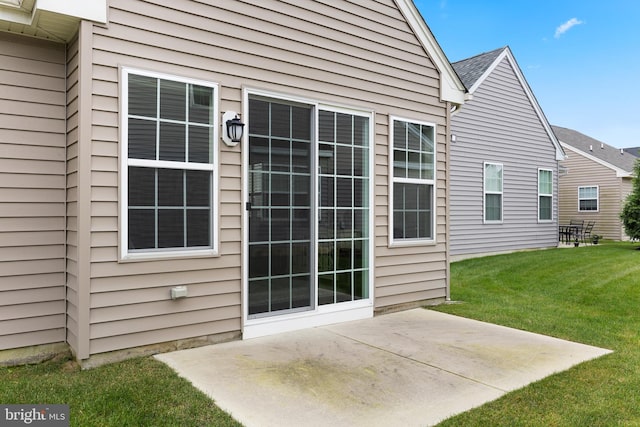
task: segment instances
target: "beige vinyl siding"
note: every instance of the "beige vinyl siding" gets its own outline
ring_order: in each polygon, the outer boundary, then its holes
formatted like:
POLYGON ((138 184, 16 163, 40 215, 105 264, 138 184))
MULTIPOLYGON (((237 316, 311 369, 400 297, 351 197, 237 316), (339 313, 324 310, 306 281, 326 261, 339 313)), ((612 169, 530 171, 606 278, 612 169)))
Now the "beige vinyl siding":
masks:
POLYGON ((62 45, 4 34, 0 34, 0 350, 61 342, 65 342, 65 288, 64 284, 65 254, 65 53, 62 45))
POLYGON ((555 147, 543 125, 509 61, 505 57, 474 92, 473 97, 452 119, 452 133, 456 135, 456 142, 451 144, 451 246, 451 255, 455 257, 468 255, 557 246, 558 196, 558 166, 555 147), (503 219, 501 223, 483 223, 484 198, 483 187, 484 162, 503 164, 503 219), (553 170, 553 203, 552 221, 538 221, 538 168, 553 170))
POLYGON ((221 143, 218 153, 219 188, 218 201, 220 256, 200 259, 178 259, 159 261, 118 262, 118 217, 119 65, 219 83, 219 111, 241 110, 242 87, 251 87, 375 111, 375 151, 376 279, 376 308, 445 296, 445 165, 446 104, 439 102, 440 76, 392 0, 359 2, 282 1, 214 2, 157 0, 151 1, 112 0, 110 4, 108 27, 94 26, 93 49, 91 176, 91 279, 90 354, 105 352, 152 343, 237 332, 241 330, 242 246, 242 148, 228 148, 221 143), (436 123, 438 131, 438 246, 388 249, 387 245, 388 113, 436 123), (188 285, 189 298, 178 301, 168 299, 171 286, 188 285), (413 272, 403 274, 409 265, 413 272))
POLYGON ((606 239, 621 240, 625 238, 619 216, 623 206, 623 202, 629 190, 628 184, 622 183, 629 180, 618 177, 616 171, 569 149, 565 148, 569 157, 560 164, 567 168, 567 173, 560 178, 560 223, 568 223, 572 219, 596 222, 593 233, 601 235, 606 239), (586 186, 599 186, 598 212, 578 212, 578 188, 586 186))

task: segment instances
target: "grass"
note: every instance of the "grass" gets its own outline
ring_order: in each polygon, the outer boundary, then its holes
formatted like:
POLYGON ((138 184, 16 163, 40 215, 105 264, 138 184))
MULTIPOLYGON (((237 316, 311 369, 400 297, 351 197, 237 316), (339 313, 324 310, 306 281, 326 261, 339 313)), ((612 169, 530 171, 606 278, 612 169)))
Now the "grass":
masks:
POLYGON ((71 425, 76 426, 241 426, 219 408, 205 395, 196 389, 187 381, 179 377, 168 367, 152 358, 139 358, 84 371, 78 370, 73 363, 63 360, 13 368, 0 368, 0 401, 4 404, 69 404, 71 425))
POLYGON ((631 243, 608 243, 595 246, 527 252, 460 261, 451 264, 451 298, 462 303, 436 307, 436 310, 614 350, 613 354, 585 363, 506 395, 498 400, 444 421, 438 426, 640 426, 640 251, 631 243))
MULTIPOLYGON (((451 265, 452 299, 462 303, 439 306, 436 310, 615 350, 613 354, 582 364, 506 395, 500 399, 445 421, 439 426, 640 426, 640 252, 630 243, 610 243, 594 246, 519 253, 461 261, 451 265)), ((61 360, 38 365, 0 369, 0 403, 47 404, 64 403, 70 405, 72 426, 240 426, 230 416, 219 409, 212 401, 165 365, 152 358, 140 358, 79 372, 72 362, 61 360)))

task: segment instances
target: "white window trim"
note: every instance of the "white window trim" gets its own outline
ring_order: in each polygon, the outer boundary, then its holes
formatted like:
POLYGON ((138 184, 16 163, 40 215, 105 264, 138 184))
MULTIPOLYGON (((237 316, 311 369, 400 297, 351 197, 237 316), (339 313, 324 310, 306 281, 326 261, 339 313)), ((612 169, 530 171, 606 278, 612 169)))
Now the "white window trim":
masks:
POLYGON ((174 258, 210 257, 219 255, 219 185, 219 153, 218 149, 219 127, 218 107, 219 101, 219 87, 217 83, 129 67, 120 67, 120 85, 119 89, 120 99, 120 141, 119 216, 119 253, 121 262, 174 258), (209 87, 214 89, 212 152, 213 156, 213 163, 207 164, 195 164, 179 162, 160 161, 137 159, 128 160, 128 74, 138 75, 209 87), (199 170, 209 170, 213 172, 212 183, 211 240, 211 248, 201 249, 175 249, 142 251, 129 253, 128 246, 128 166, 151 166, 159 168, 173 168, 199 170))
POLYGON ((538 168, 537 179, 538 200, 537 201, 538 223, 548 223, 553 222, 554 218, 554 198, 555 200, 554 193, 554 178, 552 169, 544 168, 538 168), (551 173, 551 179, 552 189, 551 194, 540 193, 540 171, 546 171, 551 173), (551 219, 540 219, 540 196, 551 197, 551 219))
POLYGON ((578 212, 587 213, 595 213, 599 212, 600 205, 599 194, 599 185, 585 185, 583 186, 578 186, 577 193, 577 205, 578 212), (583 200, 593 200, 591 199, 581 199, 580 196, 580 189, 584 189, 582 188, 596 188, 596 197, 597 209, 595 210, 584 210, 580 208, 580 201, 583 200))
POLYGON ((437 244, 437 231, 436 227, 437 211, 436 200, 437 202, 437 127, 435 123, 412 119, 404 117, 389 115, 388 148, 388 222, 388 247, 405 247, 431 245, 437 244), (433 168, 434 175, 434 179, 400 178, 395 178, 394 176, 394 121, 399 121, 433 127, 434 137, 433 168), (393 230, 394 218, 394 182, 403 183, 432 185, 432 207, 431 228, 434 235, 430 238, 400 239, 395 239, 393 230))
POLYGON ((503 163, 490 162, 483 162, 483 169, 482 173, 483 185, 483 224, 502 224, 504 221, 504 167, 503 163), (499 192, 491 191, 493 192, 488 192, 486 188, 486 169, 487 165, 500 166, 502 171, 501 188, 499 192), (486 194, 500 194, 501 196, 500 217, 502 218, 499 220, 487 220, 486 215, 486 194))
MULTIPOLYGON (((317 100, 254 88, 244 87, 243 92, 243 118, 249 121, 249 98, 253 96, 269 98, 286 102, 306 104, 313 108, 315 114, 312 128, 314 133, 313 140, 317 141, 318 130, 317 111, 324 110, 364 116, 369 118, 369 202, 369 269, 368 298, 338 304, 320 305, 315 304, 315 308, 307 311, 257 318, 248 319, 248 268, 243 269, 243 339, 258 337, 347 321, 364 319, 373 317, 375 265, 374 263, 375 233, 375 113, 371 110, 362 109, 336 104, 322 103, 317 100)), ((243 209, 243 265, 248 266, 248 250, 246 250, 249 240, 248 229, 249 219, 246 209, 243 209)), ((244 149, 243 153, 242 170, 243 182, 248 182, 249 149, 244 149)), ((318 178, 317 173, 318 169, 317 154, 314 148, 312 155, 312 178, 315 188, 318 178)), ((318 289, 318 260, 314 255, 313 266, 315 272, 314 287, 318 289)), ((248 200, 247 185, 242 185, 242 201, 248 200)), ((318 226, 317 220, 313 227, 314 244, 317 244, 318 226)), ((314 208, 317 212, 319 203, 317 191, 314 197, 314 208)), ((248 132, 244 132, 242 144, 245 147, 248 143, 248 132)))

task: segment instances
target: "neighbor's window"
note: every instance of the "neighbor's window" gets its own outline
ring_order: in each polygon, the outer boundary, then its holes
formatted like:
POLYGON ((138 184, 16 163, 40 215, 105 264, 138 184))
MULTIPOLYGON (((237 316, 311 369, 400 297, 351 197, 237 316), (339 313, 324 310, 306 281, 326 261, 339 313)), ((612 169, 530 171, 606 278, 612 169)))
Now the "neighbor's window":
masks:
POLYGON ((215 159, 216 85, 208 83, 150 73, 124 69, 122 81, 123 99, 123 157, 126 163, 123 167, 123 210, 124 226, 123 245, 127 250, 123 253, 148 252, 161 252, 170 250, 201 249, 215 250, 214 237, 215 211, 215 159))
POLYGON ((598 211, 598 197, 599 193, 598 186, 586 186, 584 187, 579 187, 578 190, 579 207, 579 211, 598 211))
POLYGON ((405 242, 413 240, 434 240, 435 190, 435 125, 392 118, 391 143, 392 147, 393 171, 391 194, 393 205, 390 224, 393 224, 392 242, 405 242))
POLYGON ((540 169, 538 171, 538 217, 539 221, 548 221, 552 220, 553 204, 553 174, 552 170, 540 169))
POLYGON ((484 163, 484 222, 501 222, 503 218, 502 216, 503 198, 503 165, 494 163, 484 163))

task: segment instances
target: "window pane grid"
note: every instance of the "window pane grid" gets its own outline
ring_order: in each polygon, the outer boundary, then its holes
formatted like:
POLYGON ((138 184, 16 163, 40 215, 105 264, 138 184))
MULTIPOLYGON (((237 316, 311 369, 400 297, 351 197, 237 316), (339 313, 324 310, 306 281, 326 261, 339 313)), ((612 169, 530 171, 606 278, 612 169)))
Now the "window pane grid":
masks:
POLYGON ((598 187, 592 186, 588 187, 578 187, 579 207, 579 211, 598 211, 598 187))
POLYGON ((484 166, 484 221, 502 221, 502 204, 503 182, 503 167, 501 164, 485 163, 484 166))
POLYGON ((393 158, 393 184, 392 235, 394 240, 411 240, 434 239, 433 222, 434 215, 433 208, 433 192, 435 176, 435 128, 431 125, 412 123, 401 120, 393 120, 392 152, 393 158))
POLYGON ((214 88, 181 81, 127 73, 128 123, 127 131, 128 197, 127 203, 128 223, 128 247, 130 252, 137 252, 162 249, 211 248, 213 244, 213 136, 214 88))

